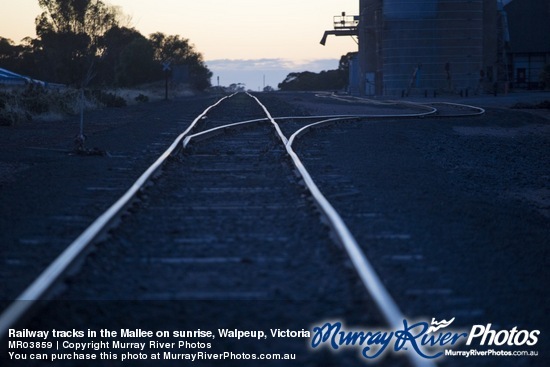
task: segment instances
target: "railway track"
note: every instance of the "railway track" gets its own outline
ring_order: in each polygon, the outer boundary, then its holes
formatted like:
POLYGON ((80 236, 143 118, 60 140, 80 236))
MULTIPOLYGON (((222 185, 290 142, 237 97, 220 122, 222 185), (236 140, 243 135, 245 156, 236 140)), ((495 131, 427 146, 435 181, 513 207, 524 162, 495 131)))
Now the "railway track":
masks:
MULTIPOLYGON (((185 313, 177 327, 202 328, 218 318, 219 313, 234 313, 226 318, 227 327, 248 325, 251 329, 258 319, 276 320, 292 329, 306 328, 323 318, 336 314, 363 325, 379 324, 382 318, 389 327, 399 327, 404 316, 374 271, 340 216, 319 190, 293 149, 294 142, 313 129, 353 120, 392 118, 428 117, 441 111, 448 116, 458 111, 476 115, 484 111, 462 106, 412 106, 420 112, 389 115, 300 116, 275 118, 255 96, 239 94, 223 98, 205 110, 113 206, 101 216, 59 256, 56 260, 0 317, 0 336, 5 336, 8 329, 28 319, 45 329, 73 325, 84 327, 91 313, 103 314, 97 324, 125 327, 147 320, 152 308, 156 316, 173 322, 173 313, 185 313), (121 300, 143 302, 123 321, 118 306, 121 300), (41 318, 29 316, 30 311, 36 312, 39 305, 41 318), (51 298, 55 300, 45 306, 39 301, 51 298), (166 301, 178 301, 180 306, 168 306, 166 301), (328 227, 319 222, 319 213, 328 227), (67 276, 78 267, 77 275, 67 276), (334 246, 334 239, 344 250, 334 246)), ((408 362, 390 357, 390 365, 433 366, 430 362, 410 353, 408 362)), ((300 365, 316 365, 328 356, 314 354, 300 361, 300 365)), ((281 343, 281 350, 297 349, 295 343, 281 343)), ((357 357, 338 355, 338 364, 357 357)), ((149 318, 149 327, 157 322, 149 318)), ((341 185, 336 177, 334 185, 341 185)))

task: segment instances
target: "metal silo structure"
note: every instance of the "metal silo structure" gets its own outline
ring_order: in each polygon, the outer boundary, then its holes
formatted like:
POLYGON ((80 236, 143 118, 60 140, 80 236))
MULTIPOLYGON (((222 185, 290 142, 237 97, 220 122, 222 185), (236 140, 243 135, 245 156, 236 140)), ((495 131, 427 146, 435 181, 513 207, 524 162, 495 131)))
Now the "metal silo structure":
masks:
MULTIPOLYGON (((492 37, 485 27, 492 24, 484 24, 484 8, 488 6, 496 13, 496 0, 360 0, 361 20, 359 30, 361 40, 359 53, 363 55, 366 81, 375 77, 377 94, 393 95, 475 91, 479 86, 484 67, 484 37, 492 37)), ((496 41, 496 31, 493 37, 496 41)))

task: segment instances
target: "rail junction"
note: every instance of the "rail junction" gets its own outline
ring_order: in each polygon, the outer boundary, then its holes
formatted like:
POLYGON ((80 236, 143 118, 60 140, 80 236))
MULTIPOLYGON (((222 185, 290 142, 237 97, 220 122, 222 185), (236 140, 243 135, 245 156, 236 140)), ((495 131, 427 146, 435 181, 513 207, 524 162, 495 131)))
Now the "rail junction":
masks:
MULTIPOLYGON (((250 313, 250 318, 282 319, 290 328, 308 324, 328 315, 327 310, 359 324, 383 324, 390 329, 402 327, 403 312, 379 276, 340 214, 323 194, 296 150, 301 138, 318 130, 353 122, 373 124, 386 120, 480 116, 486 111, 474 106, 445 103, 419 104, 390 101, 384 102, 362 99, 359 103, 401 108, 399 113, 310 116, 273 116, 259 96, 241 93, 224 97, 204 110, 155 162, 139 178, 122 197, 92 223, 0 316, 0 331, 4 337, 7 330, 31 318, 28 313, 44 313, 52 324, 75 316, 74 323, 84 322, 81 308, 61 314, 52 306, 71 301, 104 301, 111 304, 103 311, 110 314, 118 301, 143 302, 141 312, 169 316, 174 310, 163 311, 167 301, 183 301, 181 321, 188 327, 197 327, 224 311, 230 324, 250 313), (317 315, 311 308, 312 303, 325 305, 317 315), (219 302, 221 306, 211 307, 204 304, 209 301, 219 302)), ((390 357, 389 365, 434 366, 433 362, 409 355, 408 360, 390 357)), ((328 177, 323 184, 336 188, 344 197, 355 190, 337 177, 328 177)), ((357 103, 358 99, 326 94, 316 96, 357 103)), ((324 354, 317 359, 300 361, 301 365, 314 365, 328 356, 324 354)), ((112 323, 120 323, 119 316, 103 315, 112 323)), ((139 319, 145 315, 139 314, 128 317, 139 319)))

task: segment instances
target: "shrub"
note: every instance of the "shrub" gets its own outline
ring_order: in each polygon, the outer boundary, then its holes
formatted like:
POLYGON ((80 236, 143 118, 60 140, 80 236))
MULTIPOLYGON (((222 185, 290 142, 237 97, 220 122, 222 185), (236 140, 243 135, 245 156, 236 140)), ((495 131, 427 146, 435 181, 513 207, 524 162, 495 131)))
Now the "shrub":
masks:
POLYGON ((144 103, 149 101, 149 97, 140 93, 139 95, 135 97, 135 101, 139 102, 144 103))
POLYGON ((17 100, 14 95, 10 93, 0 92, 0 126, 10 126, 15 124, 19 122, 24 116, 17 104, 17 100))
POLYGON ((100 103, 107 107, 122 107, 126 106, 126 102, 125 99, 110 92, 104 92, 100 90, 95 90, 93 91, 92 92, 92 96, 97 99, 100 103))
POLYGON ((23 108, 31 114, 35 115, 44 113, 49 112, 50 108, 50 102, 48 97, 48 93, 39 85, 28 84, 30 85, 21 93, 20 98, 21 104, 23 108))

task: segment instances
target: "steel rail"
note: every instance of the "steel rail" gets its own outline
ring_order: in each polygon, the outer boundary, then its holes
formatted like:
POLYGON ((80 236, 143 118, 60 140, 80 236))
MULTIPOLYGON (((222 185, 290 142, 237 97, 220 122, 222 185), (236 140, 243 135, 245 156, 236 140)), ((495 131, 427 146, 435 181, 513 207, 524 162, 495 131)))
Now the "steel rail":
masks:
MULTIPOLYGON (((429 110, 429 112, 414 114, 376 115, 339 115, 317 116, 290 116, 273 118, 265 106, 254 96, 247 93, 262 107, 282 141, 286 141, 285 147, 297 170, 318 206, 338 238, 339 242, 343 245, 365 287, 375 302, 389 325, 397 330, 402 329, 404 316, 399 307, 388 291, 387 291, 372 265, 363 252, 352 234, 339 214, 322 193, 292 147, 296 139, 315 127, 345 121, 369 118, 375 119, 384 118, 425 117, 433 117, 439 110, 430 106, 409 102, 414 106, 429 110), (283 134, 276 120, 320 119, 325 119, 300 128, 287 140, 283 134)), ((194 138, 207 138, 228 129, 266 120, 265 118, 239 122, 218 127, 186 137, 184 144, 186 148, 194 138)), ((436 362, 421 357, 415 353, 408 353, 407 356, 411 364, 416 367, 436 367, 436 362)), ((485 113, 483 109, 473 106, 455 104, 458 106, 478 109, 478 114, 485 113)))
MULTIPOLYGON (((374 269, 360 248, 357 242, 338 213, 318 188, 308 171, 292 148, 293 141, 308 130, 319 125, 369 117, 377 118, 382 117, 403 117, 403 115, 368 115, 359 116, 355 115, 332 117, 303 127, 297 131, 288 140, 283 134, 278 124, 258 98, 247 93, 251 97, 263 108, 285 147, 297 170, 318 206, 338 238, 339 242, 343 245, 365 287, 377 305, 389 325, 397 330, 402 328, 404 317, 398 306, 384 286, 374 269)), ((232 128, 237 128, 249 124, 266 121, 266 118, 238 122, 221 126, 200 132, 186 137, 183 143, 184 148, 188 147, 193 139, 206 139, 232 128)), ((412 365, 416 367, 432 367, 436 364, 410 352, 408 356, 412 365)), ((431 114, 437 111, 431 111, 420 115, 431 114)), ((296 117, 286 117, 280 119, 293 119, 296 117)), ((413 116, 418 118, 418 113, 413 116)))
MULTIPOLYGON (((298 131, 284 144, 287 151, 306 186, 341 243, 344 247, 365 287, 377 305, 380 311, 385 318, 390 327, 400 330, 403 326, 404 316, 398 306, 384 286, 371 264, 363 252, 352 234, 339 214, 322 193, 303 164, 298 156, 292 148, 292 143, 298 131)), ((424 359, 415 353, 406 353, 412 365, 416 367, 432 367, 436 365, 431 361, 424 359)), ((265 107, 258 99, 254 97, 259 104, 267 111, 265 107)), ((276 130, 280 134, 280 128, 276 130)), ((279 125, 275 121, 274 125, 279 125)))
MULTIPOLYGON (((211 132, 213 133, 218 130, 222 130, 225 128, 250 123, 269 120, 280 134, 284 136, 279 126, 275 121, 286 120, 320 120, 318 119, 330 120, 334 119, 341 120, 373 119, 400 118, 419 118, 432 116, 438 112, 436 108, 428 106, 421 106, 429 110, 428 112, 420 113, 390 114, 352 114, 348 115, 344 114, 328 115, 293 116, 279 116, 273 117, 270 115, 266 118, 243 121, 225 125, 207 130, 190 136, 185 140, 189 141, 192 138, 201 136, 211 132)), ((250 96, 260 102, 257 98, 250 94, 250 96)), ((267 111, 264 105, 263 107, 264 111, 267 111)))
POLYGON ((256 119, 237 122, 224 125, 213 128, 194 134, 187 136, 183 141, 182 145, 184 149, 188 146, 190 142, 194 139, 199 141, 222 133, 226 130, 248 124, 260 122, 264 121, 268 121, 268 118, 262 118, 260 119, 256 119))
MULTIPOLYGON (((292 143, 309 129, 315 126, 353 119, 371 118, 375 119, 382 118, 421 117, 433 115, 438 111, 434 107, 424 106, 431 111, 419 114, 379 115, 344 115, 272 117, 266 107, 255 96, 246 93, 261 106, 268 118, 243 121, 218 127, 190 135, 197 124, 210 110, 218 105, 224 100, 235 95, 223 97, 214 104, 205 109, 156 161, 152 166, 148 168, 121 198, 99 217, 60 255, 54 261, 16 300, 10 304, 0 316, 0 340, 6 334, 9 328, 17 324, 30 309, 49 292, 66 271, 73 265, 90 246, 93 240, 97 238, 129 204, 135 196, 155 173, 161 168, 167 158, 174 153, 182 142, 184 149, 193 138, 206 138, 227 129, 247 124, 264 121, 270 121, 307 186, 344 245, 350 240, 355 241, 355 246, 346 247, 349 255, 353 262, 366 269, 370 266, 371 270, 360 276, 364 283, 369 284, 377 298, 384 298, 385 288, 377 288, 371 284, 381 283, 351 234, 338 214, 322 194, 292 148, 292 143), (288 140, 281 130, 276 120, 299 119, 320 119, 326 119, 301 128, 288 140)), ((399 323, 393 322, 389 324, 397 328, 404 318, 396 305, 395 308, 389 307, 389 314, 400 316, 399 323)), ((423 359, 412 363, 416 366, 435 366, 423 359)))
MULTIPOLYGON (((327 115, 295 116, 277 116, 272 118, 276 121, 285 120, 322 120, 300 128, 295 134, 295 138, 299 137, 306 129, 321 125, 327 125, 333 123, 345 121, 367 119, 392 119, 404 117, 405 118, 431 117, 439 111, 433 107, 426 106, 431 110, 428 112, 413 114, 385 114, 381 115, 377 114, 327 115)), ((221 133, 225 130, 257 122, 268 121, 269 117, 242 121, 232 123, 216 127, 187 136, 183 141, 183 148, 188 147, 192 140, 206 139, 221 133)), ((473 116, 479 115, 485 113, 485 110, 479 107, 445 102, 434 102, 434 104, 448 104, 460 107, 466 107, 479 110, 476 114, 472 114, 445 116, 437 116, 440 117, 450 117, 473 116)))
POLYGON ((436 108, 429 105, 436 105, 438 104, 474 110, 474 113, 469 113, 449 115, 437 115, 437 117, 469 117, 482 115, 486 112, 483 108, 471 105, 442 101, 429 102, 423 103, 408 101, 393 100, 379 101, 367 98, 351 96, 338 96, 332 93, 333 94, 316 94, 316 97, 323 98, 329 98, 350 103, 357 101, 363 103, 368 103, 376 105, 399 105, 412 106, 420 108, 436 108))
MULTIPOLYGON (((431 111, 417 114, 375 115, 363 114, 365 115, 333 115, 311 116, 293 116, 273 117, 274 121, 281 120, 317 119, 324 119, 307 126, 313 126, 323 124, 354 120, 371 119, 398 118, 402 117, 407 118, 411 118, 426 117, 438 112, 434 107, 431 111)), ((187 148, 192 140, 199 141, 217 135, 228 129, 240 127, 244 125, 271 120, 267 117, 265 118, 255 119, 251 120, 241 121, 220 126, 199 132, 195 134, 189 135, 183 140, 183 148, 187 148)), ((281 127, 277 124, 279 128, 281 127)))
POLYGON ((191 140, 201 139, 205 139, 223 132, 226 129, 236 127, 242 125, 264 121, 269 121, 273 124, 274 121, 287 120, 317 120, 321 119, 330 120, 334 119, 337 120, 347 120, 367 118, 377 119, 388 118, 411 117, 409 118, 426 117, 437 113, 437 109, 432 107, 427 106, 429 112, 413 114, 385 114, 381 115, 367 114, 352 114, 348 115, 344 114, 340 115, 321 115, 299 116, 284 116, 268 117, 257 119, 248 120, 236 122, 212 128, 186 137, 183 141, 183 148, 187 147, 191 140))
MULTIPOLYGON (((366 289, 377 305, 389 326, 397 330, 401 329, 405 318, 399 307, 380 279, 374 268, 362 250, 340 215, 320 190, 292 147, 296 139, 315 127, 354 119, 373 118, 371 119, 386 118, 419 117, 431 116, 438 112, 436 108, 418 104, 410 103, 431 110, 428 112, 416 114, 382 115, 352 115, 330 116, 305 116, 283 117, 275 119, 297 119, 328 118, 305 126, 296 131, 287 141, 285 147, 303 181, 340 242, 345 249, 366 289)), ((186 138, 186 146, 193 139, 201 137, 208 138, 212 133, 226 129, 266 120, 264 119, 257 119, 226 125, 198 133, 186 138)), ((435 362, 423 358, 414 353, 408 353, 407 356, 411 364, 416 367, 430 367, 437 366, 435 362)), ((274 125, 283 142, 286 141, 278 125, 267 111, 266 115, 274 125)), ((466 114, 470 116, 485 113, 483 109, 474 106, 451 104, 458 107, 477 109, 477 114, 466 114)), ((255 97, 251 96, 260 104, 266 112, 267 108, 255 97)))
POLYGON ((471 109, 476 111, 478 112, 472 113, 468 113, 452 115, 440 116, 441 117, 466 117, 477 116, 485 114, 486 110, 482 108, 477 106, 462 104, 450 102, 431 102, 429 103, 424 104, 427 105, 435 105, 439 104, 452 106, 467 109, 471 109))
POLYGON ((177 149, 182 139, 188 135, 202 118, 213 108, 219 105, 222 101, 236 94, 224 97, 205 109, 190 125, 184 132, 180 134, 170 146, 135 182, 111 207, 101 215, 54 260, 4 311, 0 316, 0 340, 7 334, 9 328, 17 324, 32 307, 47 294, 62 276, 90 246, 93 240, 97 238, 129 204, 135 196, 161 167, 169 156, 177 149))
POLYGON ((246 94, 250 97, 254 99, 264 111, 267 117, 274 127, 279 137, 285 145, 288 143, 288 139, 286 137, 282 132, 279 125, 278 124, 273 118, 267 108, 260 102, 258 98, 254 96, 247 92, 246 94))
POLYGON ((333 93, 318 93, 314 95, 319 98, 329 98, 349 103, 359 102, 361 103, 377 105, 397 105, 400 103, 397 101, 393 101, 389 100, 385 101, 380 101, 372 99, 353 96, 340 96, 333 93))
POLYGON ((429 111, 428 112, 416 113, 390 114, 358 114, 344 115, 346 114, 338 115, 325 115, 303 116, 290 116, 274 117, 275 120, 286 120, 293 119, 291 120, 308 119, 319 119, 342 118, 356 118, 375 119, 398 118, 417 118, 430 117, 435 115, 439 111, 433 107, 426 106, 429 111))

